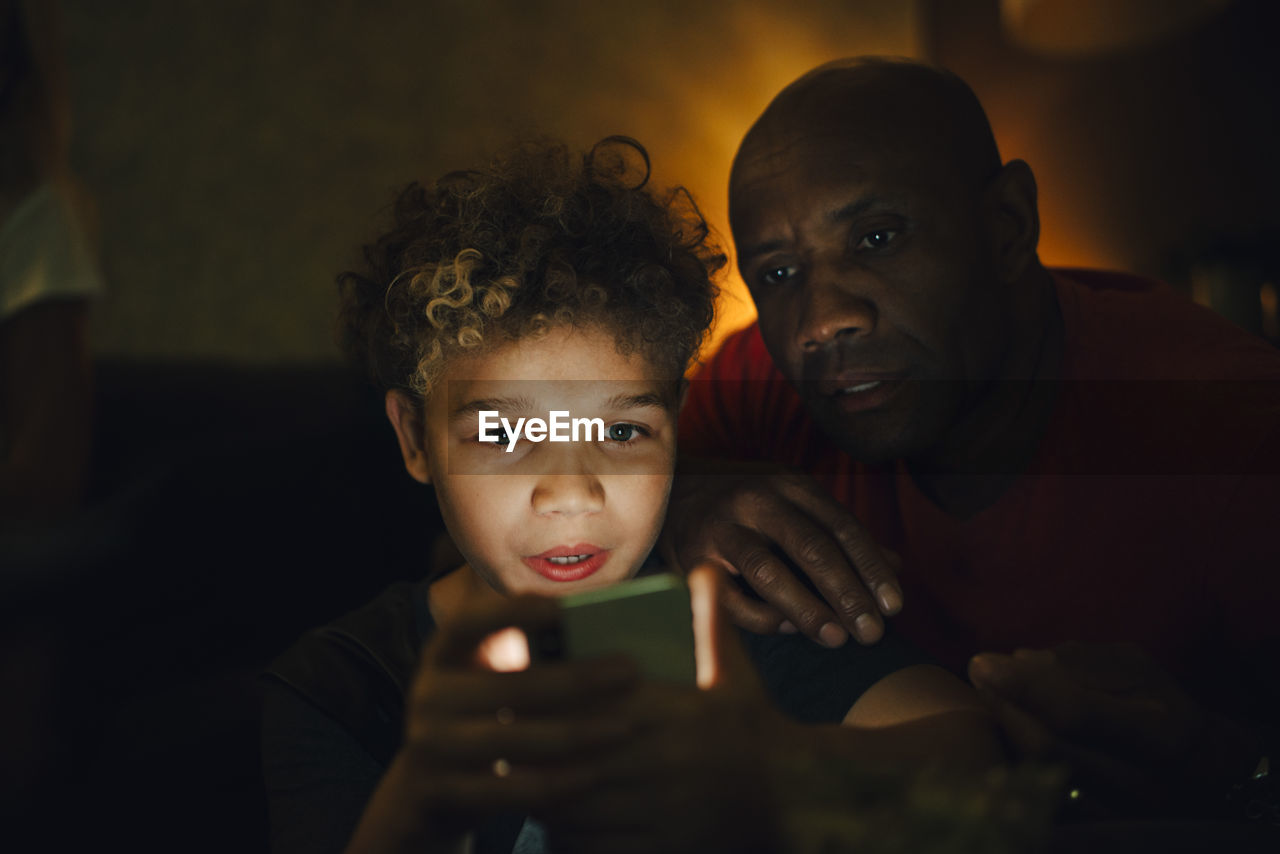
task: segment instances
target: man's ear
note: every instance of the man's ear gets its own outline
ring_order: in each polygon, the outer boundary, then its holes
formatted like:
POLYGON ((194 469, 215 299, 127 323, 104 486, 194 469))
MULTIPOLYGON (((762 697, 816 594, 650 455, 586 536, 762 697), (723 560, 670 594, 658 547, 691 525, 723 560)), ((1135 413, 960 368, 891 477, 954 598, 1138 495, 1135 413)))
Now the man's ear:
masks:
POLYGON ((387 391, 385 402, 386 414, 396 433, 407 472, 416 480, 426 485, 431 482, 430 463, 426 448, 426 439, 424 425, 418 411, 406 392, 398 390, 387 391))
POLYGON ((1003 281, 1012 282, 1017 280, 1035 260, 1040 228, 1037 203, 1037 188, 1035 178, 1029 166, 1023 160, 1012 160, 1004 166, 987 187, 986 194, 993 258, 996 272, 1003 281))

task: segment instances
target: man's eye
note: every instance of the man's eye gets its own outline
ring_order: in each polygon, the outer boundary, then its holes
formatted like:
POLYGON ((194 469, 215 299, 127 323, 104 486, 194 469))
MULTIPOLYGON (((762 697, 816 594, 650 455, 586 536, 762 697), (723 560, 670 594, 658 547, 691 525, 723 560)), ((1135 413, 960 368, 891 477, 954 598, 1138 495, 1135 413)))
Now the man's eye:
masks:
POLYGON ((863 236, 857 245, 857 250, 876 250, 885 248, 897 237, 898 231, 890 229, 879 229, 863 236))
POLYGON ((607 429, 607 435, 610 440, 615 442, 626 443, 631 441, 638 436, 646 435, 644 429, 634 424, 620 422, 610 425, 607 429))
POLYGON ((760 279, 765 283, 771 285, 780 285, 793 278, 796 273, 796 269, 791 266, 773 266, 762 269, 760 279))

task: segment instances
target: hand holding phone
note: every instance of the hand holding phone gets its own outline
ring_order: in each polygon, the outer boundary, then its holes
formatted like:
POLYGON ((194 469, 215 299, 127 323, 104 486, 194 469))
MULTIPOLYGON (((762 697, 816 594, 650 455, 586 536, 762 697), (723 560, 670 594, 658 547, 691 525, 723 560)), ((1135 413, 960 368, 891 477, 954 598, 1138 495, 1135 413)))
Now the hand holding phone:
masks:
POLYGON ((555 629, 539 632, 529 639, 533 660, 577 660, 619 653, 632 656, 644 678, 694 685, 696 674, 694 636, 689 590, 683 579, 671 572, 629 580, 609 587, 567 595, 560 600, 560 623, 555 629))

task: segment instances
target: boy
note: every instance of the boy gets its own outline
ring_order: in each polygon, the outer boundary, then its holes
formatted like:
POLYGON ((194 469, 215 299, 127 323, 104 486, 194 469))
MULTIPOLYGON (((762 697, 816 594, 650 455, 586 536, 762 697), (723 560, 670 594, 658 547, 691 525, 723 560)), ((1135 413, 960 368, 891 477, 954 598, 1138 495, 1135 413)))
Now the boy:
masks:
POLYGON ((543 664, 518 672, 498 672, 475 663, 484 640, 509 625, 531 630, 555 620, 553 596, 623 581, 642 569, 662 525, 675 462, 675 424, 684 374, 712 317, 713 274, 724 262, 688 194, 678 190, 661 200, 647 190, 648 156, 634 141, 610 137, 578 161, 556 144, 525 145, 482 170, 449 175, 429 189, 413 185, 399 197, 393 229, 365 250, 369 273, 341 276, 345 344, 386 391, 386 408, 410 476, 434 487, 445 523, 466 563, 440 579, 394 588, 370 605, 295 647, 273 669, 264 725, 264 756, 276 851, 540 851, 542 821, 556 850, 751 850, 770 847, 786 804, 805 790, 806 758, 836 753, 870 761, 923 759, 938 753, 981 764, 992 756, 989 728, 962 683, 888 645, 870 651, 820 650, 801 638, 765 639, 753 649, 774 697, 803 719, 854 727, 799 727, 776 714, 721 632, 720 676, 709 691, 646 683, 625 659, 543 664), (946 711, 952 727, 890 727, 946 711))

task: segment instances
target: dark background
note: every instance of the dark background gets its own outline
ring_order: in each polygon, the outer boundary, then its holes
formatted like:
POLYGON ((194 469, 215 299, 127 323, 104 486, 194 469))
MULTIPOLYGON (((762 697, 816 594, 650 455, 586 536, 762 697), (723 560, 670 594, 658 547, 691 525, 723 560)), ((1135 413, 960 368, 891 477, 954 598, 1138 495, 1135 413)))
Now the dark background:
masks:
MULTIPOLYGON (((623 2, 472 0, 314 0, 178 0, 61 0, 75 124, 73 164, 98 200, 102 257, 111 291, 96 311, 95 346, 102 356, 170 359, 215 357, 255 363, 331 360, 332 279, 377 227, 376 215, 403 183, 464 167, 516 134, 544 131, 583 146, 614 132, 635 136, 651 149, 659 183, 686 182, 723 232, 728 165, 743 131, 781 86, 821 61, 857 53, 908 54, 947 65, 969 81, 988 108, 1004 157, 1028 160, 1040 181, 1045 262, 1110 267, 1163 276, 1190 291, 1194 267, 1222 254, 1251 252, 1277 229, 1278 127, 1275 4, 1256 0, 1004 0, 911 0, 904 2, 741 0, 623 2)), ((743 325, 752 315, 734 276, 719 333, 743 325)))
MULTIPOLYGON (((135 850, 264 850, 266 822, 257 771, 255 675, 301 631, 353 607, 392 579, 421 575, 439 522, 429 493, 404 475, 377 396, 339 366, 331 335, 335 277, 377 227, 377 215, 402 183, 466 166, 517 133, 547 132, 583 146, 609 133, 630 133, 650 147, 659 184, 686 183, 723 232, 727 167, 742 132, 779 88, 818 62, 855 53, 907 54, 949 66, 970 82, 988 109, 1004 158, 1026 158, 1039 179, 1046 262, 1120 268, 1157 276, 1274 340, 1280 176, 1275 4, 1268 2, 1005 2, 992 0, 675 2, 430 2, 62 0, 74 118, 73 167, 97 202, 97 235, 109 293, 95 308, 93 336, 97 365, 94 473, 87 511, 57 528, 0 534, 5 636, 24 639, 53 674, 43 707, 10 713, 31 730, 34 760, 17 802, 38 849, 123 844, 135 850)), ((726 295, 718 337, 752 317, 735 277, 726 295)))

